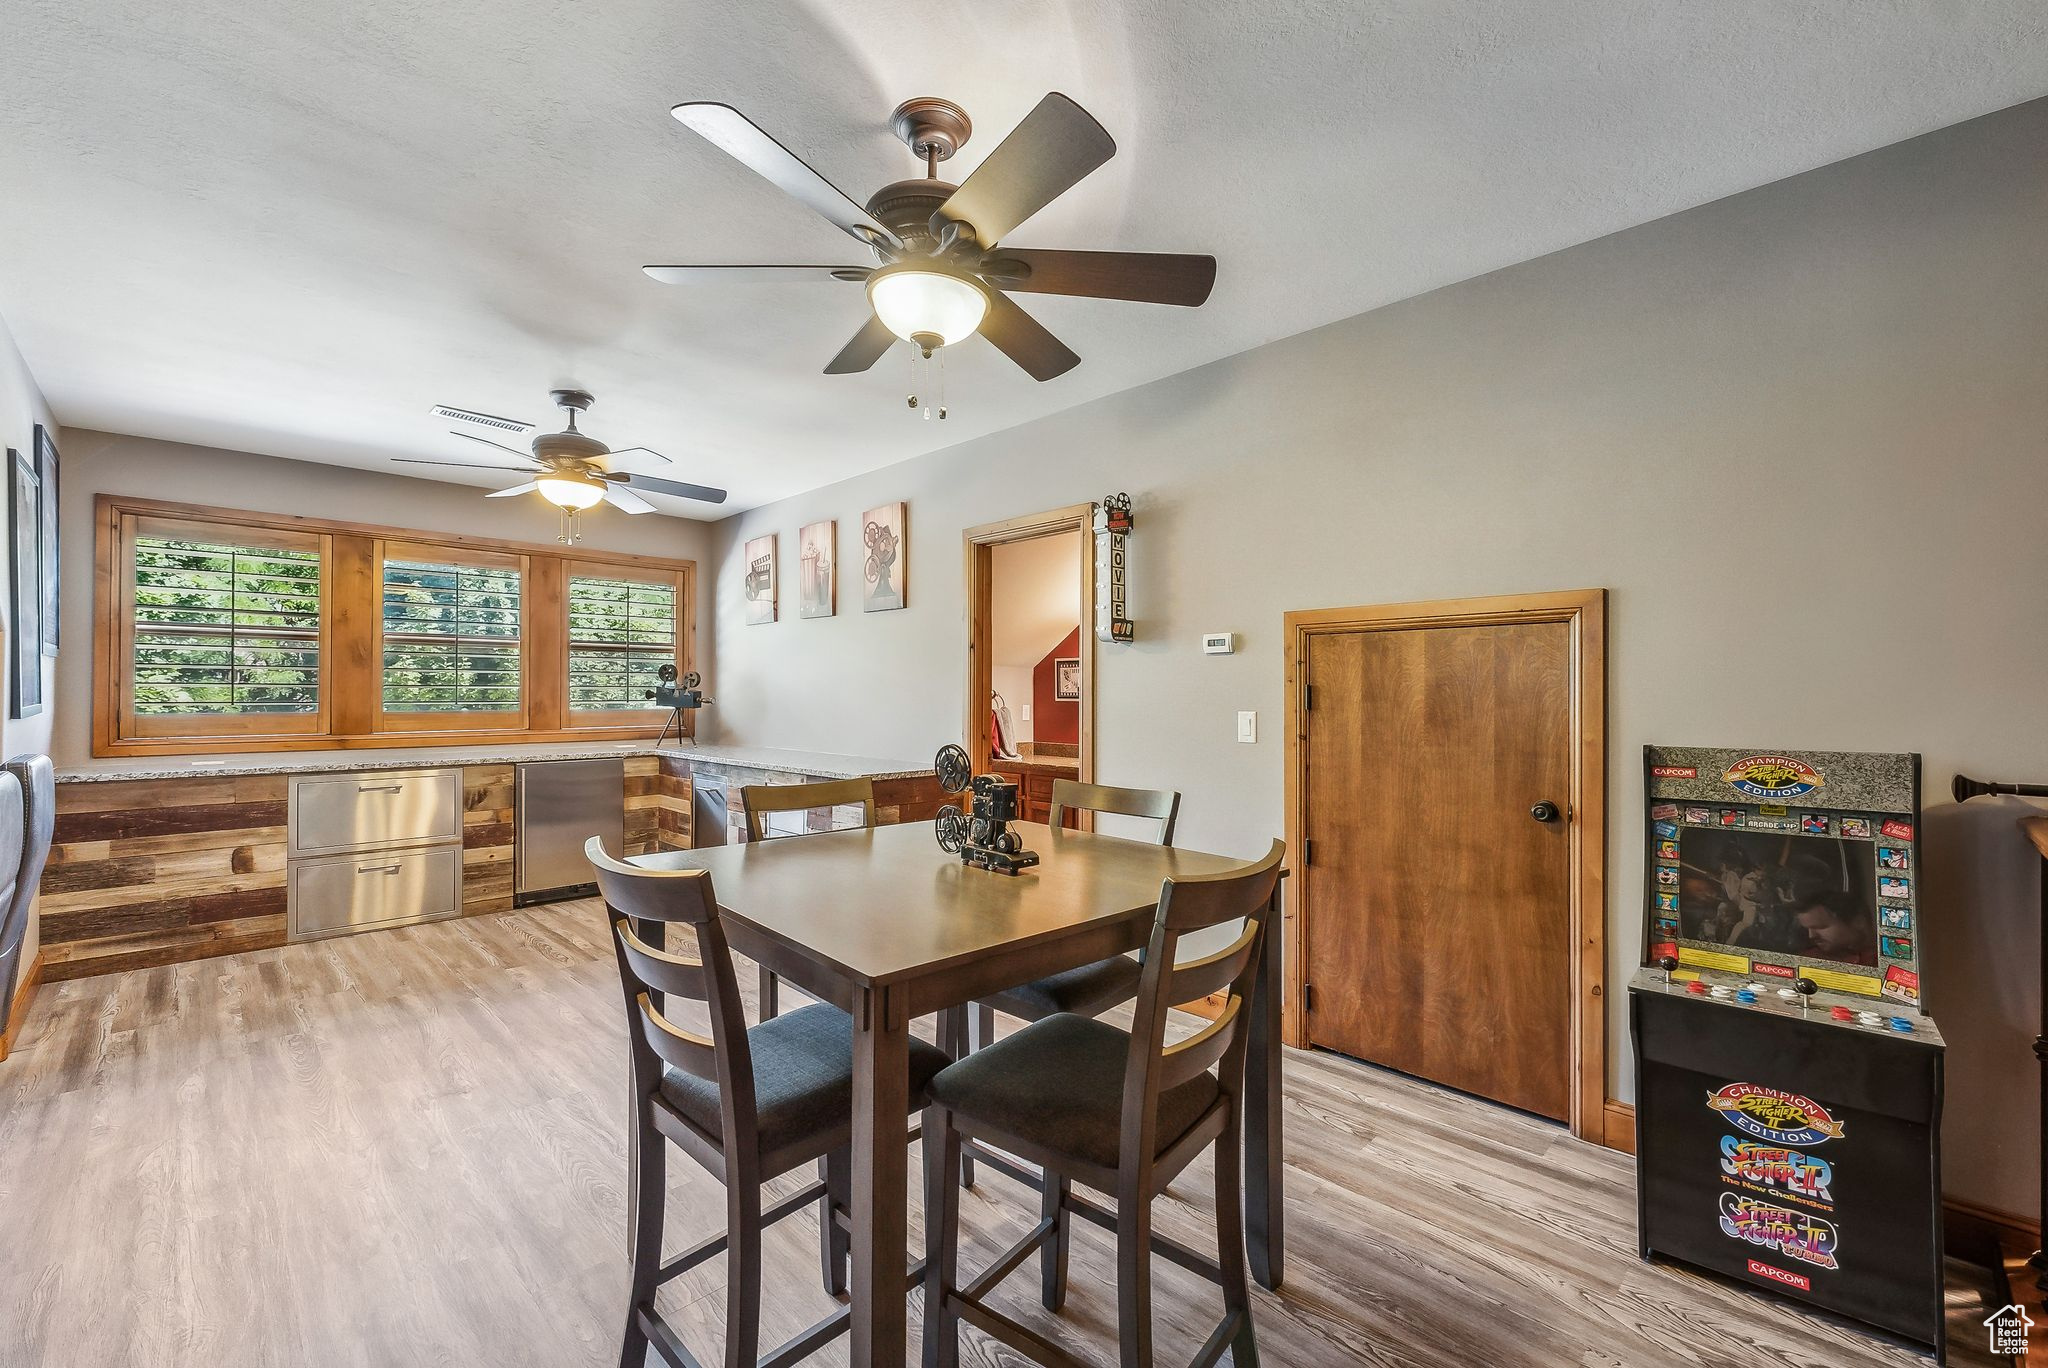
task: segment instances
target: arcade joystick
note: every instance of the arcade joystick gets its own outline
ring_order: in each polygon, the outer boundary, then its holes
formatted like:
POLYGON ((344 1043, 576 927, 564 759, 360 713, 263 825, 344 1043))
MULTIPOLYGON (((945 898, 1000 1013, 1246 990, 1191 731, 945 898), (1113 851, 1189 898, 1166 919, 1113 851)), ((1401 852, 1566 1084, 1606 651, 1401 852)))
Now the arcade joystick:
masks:
POLYGON ((1795 981, 1793 987, 1800 997, 1802 1015, 1810 1010, 1813 995, 1818 991, 1818 984, 1813 980, 1804 976, 1800 976, 1795 981))
POLYGON ((1677 967, 1679 962, 1673 955, 1660 956, 1656 964, 1664 973, 1664 981, 1666 986, 1670 986, 1672 973, 1677 967))

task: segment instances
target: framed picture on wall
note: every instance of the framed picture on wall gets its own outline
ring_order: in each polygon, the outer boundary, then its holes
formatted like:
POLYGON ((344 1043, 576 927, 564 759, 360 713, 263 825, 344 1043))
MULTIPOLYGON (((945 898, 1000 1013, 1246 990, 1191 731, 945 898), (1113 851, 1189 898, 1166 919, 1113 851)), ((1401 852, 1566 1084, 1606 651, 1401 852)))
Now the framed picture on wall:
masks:
POLYGON ((863 594, 863 612, 894 611, 906 607, 907 546, 905 536, 908 504, 897 502, 868 510, 862 516, 863 594))
POLYGON ((58 476, 59 455, 48 428, 38 423, 34 430, 34 450, 35 468, 40 487, 38 497, 39 511, 41 588, 41 648, 45 655, 57 655, 59 647, 60 619, 60 583, 61 567, 58 517, 59 513, 58 476))
POLYGON ((772 533, 746 541, 744 548, 747 566, 744 590, 747 608, 745 621, 752 626, 776 621, 776 535, 772 533))
POLYGON ((836 522, 827 520, 802 526, 799 533, 799 611, 802 618, 834 617, 836 610, 836 522))
POLYGON ((1080 697, 1080 658, 1054 658, 1053 665, 1054 698, 1063 701, 1077 701, 1080 697))
POLYGON ((10 716, 18 719, 37 715, 42 711, 41 534, 40 486, 31 460, 9 447, 9 524, 13 637, 10 643, 10 716))

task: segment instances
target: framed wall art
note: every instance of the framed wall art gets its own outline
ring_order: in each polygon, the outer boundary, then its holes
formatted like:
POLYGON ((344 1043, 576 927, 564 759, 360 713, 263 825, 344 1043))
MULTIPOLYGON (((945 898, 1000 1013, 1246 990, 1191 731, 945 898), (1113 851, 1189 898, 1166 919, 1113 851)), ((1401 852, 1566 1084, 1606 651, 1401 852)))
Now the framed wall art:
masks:
POLYGON ((799 613, 802 618, 834 617, 836 610, 836 522, 827 520, 804 525, 799 532, 799 613))
POLYGON ((863 612, 894 611, 906 607, 907 559, 907 503, 897 502, 868 510, 862 518, 863 590, 863 612))
POLYGON ((41 577, 42 564, 40 486, 32 460, 9 447, 9 518, 12 616, 10 716, 18 719, 38 715, 42 709, 42 631, 40 623, 43 593, 41 577))
POLYGON ((777 594, 776 533, 747 540, 744 547, 747 569, 744 589, 747 608, 746 621, 750 626, 776 622, 777 594))

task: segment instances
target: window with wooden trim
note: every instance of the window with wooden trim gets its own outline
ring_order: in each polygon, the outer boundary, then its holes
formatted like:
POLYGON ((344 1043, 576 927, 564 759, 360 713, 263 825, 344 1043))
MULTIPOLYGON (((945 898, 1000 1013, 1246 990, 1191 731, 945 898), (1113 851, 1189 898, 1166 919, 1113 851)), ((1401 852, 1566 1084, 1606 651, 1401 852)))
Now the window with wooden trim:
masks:
POLYGON ((304 518, 101 495, 95 499, 97 586, 93 664, 93 753, 100 756, 654 736, 665 718, 644 698, 661 664, 693 668, 695 567, 693 563, 304 518))
POLYGON ((566 598, 568 615, 568 703, 572 713, 651 710, 656 706, 646 697, 661 666, 678 660, 678 577, 671 573, 661 577, 635 577, 614 567, 591 567, 588 573, 571 567, 566 598))
POLYGON ((324 538, 241 528, 226 528, 162 519, 136 519, 124 548, 126 664, 123 706, 137 735, 293 734, 320 730, 322 715, 324 538))
POLYGON ((459 714, 475 725, 518 726, 522 718, 524 559, 388 541, 381 544, 381 700, 386 726, 432 730, 459 714))

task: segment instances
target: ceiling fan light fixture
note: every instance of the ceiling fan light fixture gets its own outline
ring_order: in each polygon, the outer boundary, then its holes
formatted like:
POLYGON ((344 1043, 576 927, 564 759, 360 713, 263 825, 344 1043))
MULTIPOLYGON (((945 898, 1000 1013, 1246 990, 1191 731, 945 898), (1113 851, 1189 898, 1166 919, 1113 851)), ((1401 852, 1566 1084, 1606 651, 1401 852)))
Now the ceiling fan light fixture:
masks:
POLYGON ((559 471, 540 476, 536 480, 537 491, 545 499, 559 508, 572 512, 587 510, 603 500, 605 488, 604 483, 589 476, 573 472, 559 471))
POLYGON ((990 302, 984 287, 967 276, 912 263, 902 263, 877 270, 868 280, 869 299, 877 317, 893 334, 926 350, 959 342, 973 335, 987 315, 990 302))

